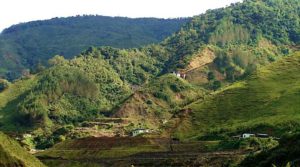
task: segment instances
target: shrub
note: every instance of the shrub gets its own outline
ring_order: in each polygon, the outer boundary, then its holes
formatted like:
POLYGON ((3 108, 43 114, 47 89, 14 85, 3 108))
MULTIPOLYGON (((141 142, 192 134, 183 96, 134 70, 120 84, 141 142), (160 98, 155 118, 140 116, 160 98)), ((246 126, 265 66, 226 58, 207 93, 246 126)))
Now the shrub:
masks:
POLYGON ((176 84, 172 84, 171 83, 170 88, 173 92, 180 92, 181 90, 181 88, 176 84))
POLYGON ((213 90, 216 90, 220 88, 221 86, 221 82, 219 81, 214 81, 212 87, 213 90))
POLYGON ((162 117, 163 115, 163 111, 159 109, 157 110, 155 110, 154 114, 158 117, 162 117))
POLYGON ((215 78, 215 77, 214 73, 210 71, 211 72, 208 72, 207 76, 209 81, 216 79, 215 78))
POLYGON ((152 105, 154 103, 152 101, 148 99, 146 102, 148 105, 152 105))
POLYGON ((162 92, 156 92, 152 94, 157 98, 164 100, 168 102, 170 101, 170 97, 164 93, 162 92))
POLYGON ((74 126, 72 125, 68 125, 63 127, 62 127, 56 130, 56 132, 55 130, 53 134, 59 136, 60 135, 64 135, 70 133, 74 128, 74 126))
POLYGON ((9 82, 7 80, 1 79, 0 80, 0 92, 8 88, 9 86, 9 82))

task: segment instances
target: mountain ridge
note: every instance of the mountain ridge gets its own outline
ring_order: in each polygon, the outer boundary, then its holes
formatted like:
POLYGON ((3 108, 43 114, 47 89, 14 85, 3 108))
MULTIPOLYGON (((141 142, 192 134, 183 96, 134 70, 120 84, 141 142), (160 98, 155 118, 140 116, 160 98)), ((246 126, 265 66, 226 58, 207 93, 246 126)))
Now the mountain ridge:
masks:
POLYGON ((189 18, 173 19, 139 18, 111 17, 103 16, 84 15, 86 16, 78 16, 62 18, 55 18, 48 20, 28 22, 15 25, 3 30, 3 31, 0 35, 0 61, 1 68, 0 72, 2 76, 10 76, 13 80, 19 77, 23 70, 30 69, 31 71, 35 71, 38 65, 46 65, 47 60, 51 58, 55 55, 62 55, 66 58, 71 58, 91 46, 112 46, 120 48, 124 48, 139 47, 148 44, 160 42, 162 39, 176 31, 189 20, 189 18))

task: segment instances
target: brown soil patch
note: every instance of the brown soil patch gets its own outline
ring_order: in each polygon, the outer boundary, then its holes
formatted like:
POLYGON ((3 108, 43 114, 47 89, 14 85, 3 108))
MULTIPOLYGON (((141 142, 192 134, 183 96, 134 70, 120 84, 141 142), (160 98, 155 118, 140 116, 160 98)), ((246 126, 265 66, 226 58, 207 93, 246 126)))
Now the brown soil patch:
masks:
POLYGON ((195 69, 198 68, 202 67, 208 64, 213 62, 213 61, 216 57, 216 56, 213 51, 209 48, 205 48, 202 52, 191 60, 189 65, 188 66, 185 70, 185 72, 187 72, 195 69))

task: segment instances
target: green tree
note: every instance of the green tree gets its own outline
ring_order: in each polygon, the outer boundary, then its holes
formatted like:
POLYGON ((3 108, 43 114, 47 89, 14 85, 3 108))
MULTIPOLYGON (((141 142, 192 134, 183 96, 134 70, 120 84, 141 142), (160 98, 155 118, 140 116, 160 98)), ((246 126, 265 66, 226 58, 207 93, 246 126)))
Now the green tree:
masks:
POLYGON ((55 55, 54 57, 48 60, 48 64, 52 66, 57 65, 61 65, 65 63, 66 63, 66 61, 64 57, 59 55, 55 55))
POLYGON ((219 81, 214 81, 212 87, 213 90, 216 90, 220 88, 221 86, 221 82, 219 81))
POLYGON ((215 77, 214 73, 210 71, 210 73, 209 71, 207 76, 209 81, 216 79, 215 78, 215 77))

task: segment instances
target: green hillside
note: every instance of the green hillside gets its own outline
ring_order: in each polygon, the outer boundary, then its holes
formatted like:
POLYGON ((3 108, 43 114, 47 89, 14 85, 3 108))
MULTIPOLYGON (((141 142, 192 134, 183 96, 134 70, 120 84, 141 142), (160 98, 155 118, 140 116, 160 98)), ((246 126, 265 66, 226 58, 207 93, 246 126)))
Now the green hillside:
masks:
MULTIPOLYGON (((16 113, 14 118, 10 118, 15 120, 23 126, 32 126, 38 124, 43 126, 47 126, 51 125, 51 120, 49 123, 49 118, 58 123, 64 124, 81 121, 96 117, 101 116, 101 112, 108 112, 128 97, 131 93, 128 84, 122 81, 119 76, 111 67, 107 62, 102 59, 96 59, 88 56, 86 57, 79 57, 70 61, 66 60, 62 57, 56 57, 51 60, 55 65, 36 76, 29 76, 30 79, 21 80, 22 86, 31 80, 33 80, 28 91, 23 91, 17 92, 22 100, 12 108, 8 108, 11 106, 3 104, 2 112, 4 116, 1 121, 4 129, 11 124, 5 124, 5 117, 10 114, 16 113), (5 110, 9 114, 5 115, 5 110)), ((1 94, 13 95, 10 90, 19 89, 14 85, 16 87, 10 87, 1 94)))
POLYGON ((234 80, 239 77, 251 73, 257 66, 264 65, 275 60, 282 55, 289 54, 294 48, 293 46, 299 45, 299 15, 299 1, 295 0, 279 1, 281 0, 247 0, 242 3, 233 4, 230 7, 207 11, 206 13, 195 17, 177 33, 167 38, 162 44, 169 52, 169 57, 165 64, 166 68, 165 71, 171 71, 177 69, 183 69, 189 66, 190 62, 193 58, 198 56, 206 45, 211 45, 216 57, 214 63, 217 67, 218 71, 225 74, 227 80, 234 80))
POLYGON ((0 166, 7 167, 15 167, 19 166, 28 167, 43 167, 46 165, 44 165, 37 159, 33 156, 26 152, 19 144, 8 137, 1 132, 0 133, 0 166))
POLYGON ((166 19, 144 18, 136 19, 117 17, 93 16, 75 16, 77 17, 58 18, 42 21, 36 21, 14 25, 4 30, 0 35, 0 77, 5 75, 10 79, 14 79, 20 75, 24 69, 30 69, 34 71, 38 64, 42 63, 44 66, 46 61, 57 54, 62 55, 67 58, 71 58, 91 46, 109 46, 121 48, 128 48, 139 47, 147 44, 158 43, 166 37, 179 30, 179 28, 189 20, 188 18, 178 19, 166 19))
POLYGON ((185 107, 191 109, 192 113, 189 119, 179 127, 177 134, 190 137, 195 136, 215 135, 222 134, 232 135, 245 132, 260 133, 267 133, 278 137, 285 133, 299 129, 299 121, 300 117, 299 113, 300 101, 299 92, 300 88, 299 85, 300 77, 299 72, 300 58, 300 54, 298 51, 295 55, 289 56, 260 69, 244 81, 237 82, 214 93, 210 96, 207 96, 204 101, 197 102, 185 107))

